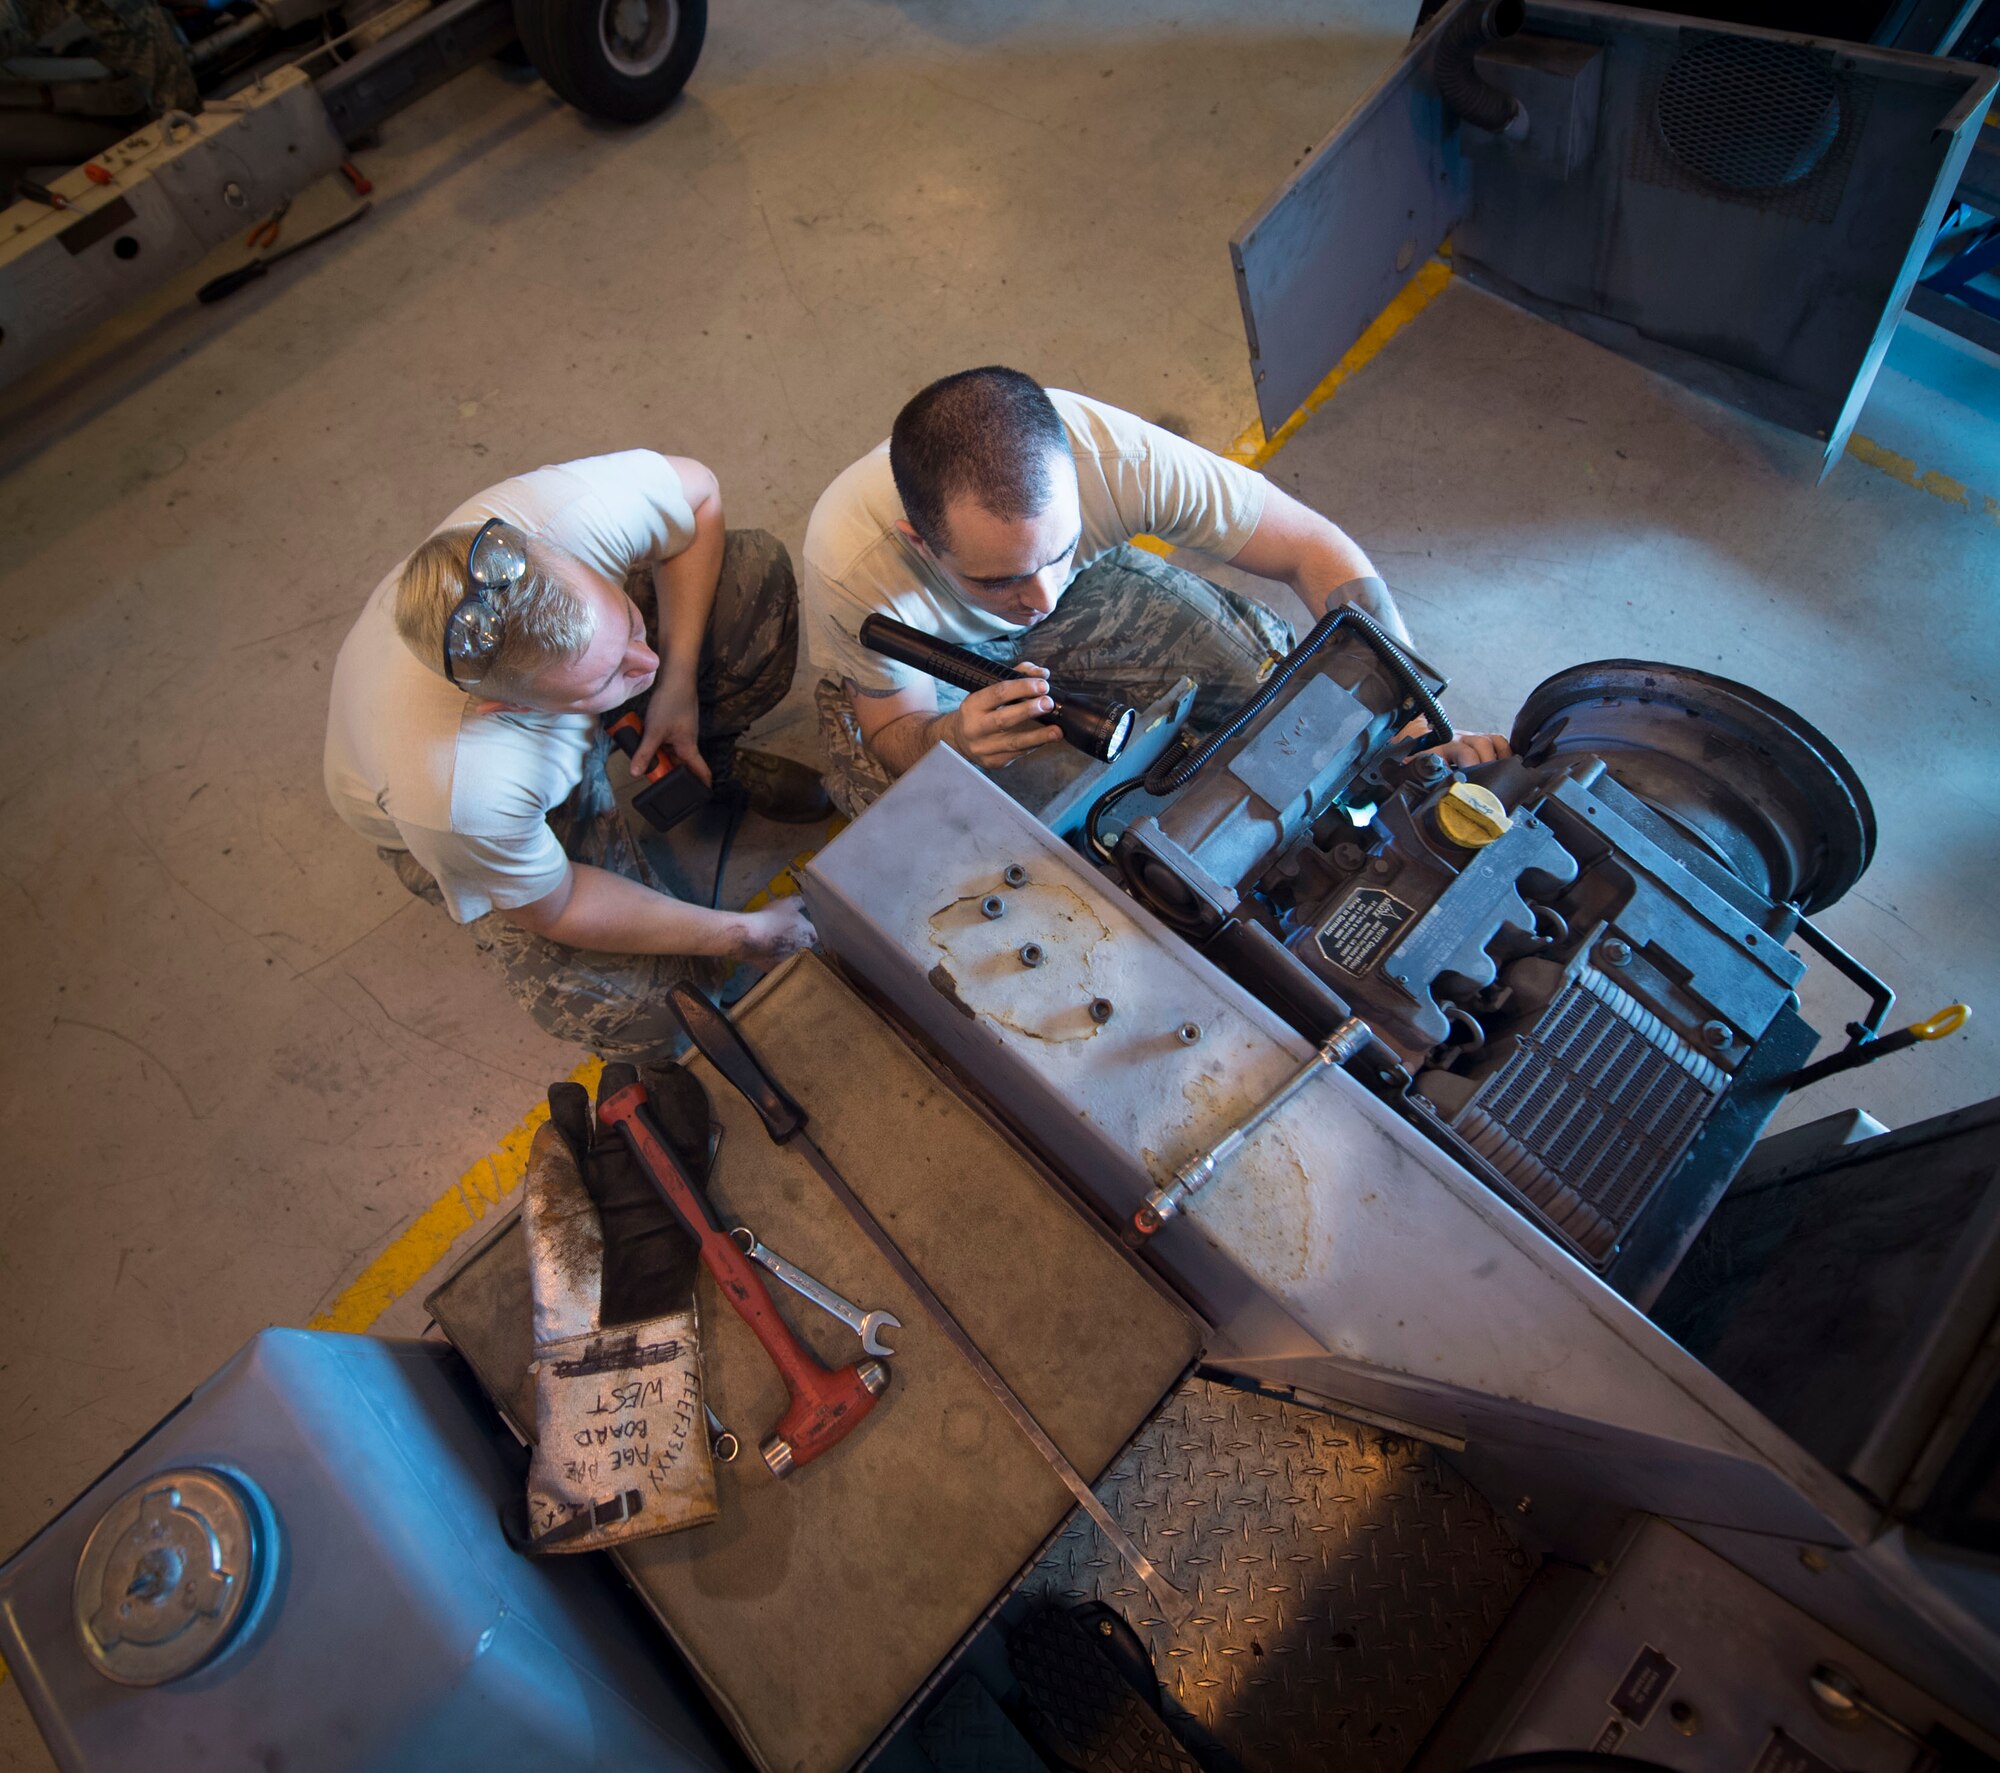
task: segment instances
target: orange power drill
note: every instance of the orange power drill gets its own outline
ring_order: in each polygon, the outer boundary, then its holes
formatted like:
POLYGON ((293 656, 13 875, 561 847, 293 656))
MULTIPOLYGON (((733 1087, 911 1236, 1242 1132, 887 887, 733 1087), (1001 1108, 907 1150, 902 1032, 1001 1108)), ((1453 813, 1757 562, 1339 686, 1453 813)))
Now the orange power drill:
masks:
MULTIPOLYGON (((710 789, 663 744, 659 749, 632 804, 655 829, 665 832, 711 799, 710 789)), ((628 758, 635 757, 644 728, 639 705, 630 704, 602 716, 605 729, 614 746, 628 758)))

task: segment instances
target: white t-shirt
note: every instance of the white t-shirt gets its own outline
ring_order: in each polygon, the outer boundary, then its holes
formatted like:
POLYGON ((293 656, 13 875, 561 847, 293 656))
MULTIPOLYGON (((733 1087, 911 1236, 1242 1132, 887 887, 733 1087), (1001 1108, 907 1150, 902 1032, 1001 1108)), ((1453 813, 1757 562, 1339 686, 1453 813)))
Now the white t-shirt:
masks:
MULTIPOLYGON (((1021 633, 1024 628, 969 605, 894 525, 907 515, 893 483, 887 440, 842 473, 818 500, 805 539, 801 600, 809 657, 828 677, 853 679, 862 689, 892 693, 931 679, 862 646, 857 636, 863 618, 875 611, 960 645, 1021 633)), ((1148 534, 1228 561, 1248 542, 1262 516, 1267 485, 1262 476, 1115 407, 1076 394, 1048 390, 1068 434, 1078 474, 1082 537, 1071 575, 1135 536, 1148 534)))
MULTIPOLYGON (((401 563, 375 587, 341 650, 333 674, 324 766, 326 790, 343 821, 378 845, 407 850, 437 879, 453 918, 465 923, 492 910, 524 907, 556 889, 570 865, 546 818, 577 787, 597 723, 595 715, 476 711, 476 699, 445 681, 439 660, 420 663, 395 628, 393 607, 401 563)), ((663 455, 635 450, 538 469, 483 491, 450 514, 440 530, 499 516, 581 559, 618 582, 633 568, 671 557, 691 544, 696 523, 680 479, 663 455)))

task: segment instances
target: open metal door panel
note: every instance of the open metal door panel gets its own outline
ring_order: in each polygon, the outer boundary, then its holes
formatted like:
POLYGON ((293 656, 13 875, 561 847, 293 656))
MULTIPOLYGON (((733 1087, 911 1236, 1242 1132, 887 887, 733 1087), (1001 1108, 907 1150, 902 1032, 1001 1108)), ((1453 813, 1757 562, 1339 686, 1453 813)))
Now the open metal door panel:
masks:
POLYGON ((1416 54, 1407 52, 1230 242, 1260 412, 1267 434, 1275 433, 1455 225, 1465 200, 1465 173, 1455 121, 1417 70, 1416 54))
POLYGON ((1597 48, 1601 67, 1593 145, 1566 176, 1555 176, 1516 145, 1462 126, 1472 197, 1455 239, 1455 266, 1474 281, 1707 394, 1826 441, 1828 462, 1837 456, 1870 385, 1994 90, 1995 71, 1971 64, 1632 10, 1588 0, 1530 0, 1525 31, 1479 67, 1529 103, 1534 144, 1534 104, 1516 69, 1567 44, 1597 48))
POLYGON ((1429 65, 1449 21, 1485 0, 1447 5, 1393 71, 1232 244, 1266 429, 1276 429, 1387 302, 1408 263, 1451 229, 1455 268, 1483 286, 1704 393, 1823 440, 1833 461, 1857 415, 2000 77, 1982 66, 1576 0, 1529 0, 1524 31, 1479 53, 1477 71, 1526 106, 1526 138, 1509 141, 1463 123, 1439 101, 1429 65))

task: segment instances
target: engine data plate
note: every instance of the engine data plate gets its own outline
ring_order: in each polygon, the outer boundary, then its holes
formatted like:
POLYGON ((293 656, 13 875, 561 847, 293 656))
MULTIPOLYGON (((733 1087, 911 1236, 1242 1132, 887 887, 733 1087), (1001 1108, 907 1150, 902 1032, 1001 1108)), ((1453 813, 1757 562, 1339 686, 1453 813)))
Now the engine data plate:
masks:
POLYGON ((1381 953, 1416 914, 1413 906, 1381 887, 1362 886, 1349 893, 1316 932, 1317 947, 1330 963, 1358 976, 1372 970, 1381 953))

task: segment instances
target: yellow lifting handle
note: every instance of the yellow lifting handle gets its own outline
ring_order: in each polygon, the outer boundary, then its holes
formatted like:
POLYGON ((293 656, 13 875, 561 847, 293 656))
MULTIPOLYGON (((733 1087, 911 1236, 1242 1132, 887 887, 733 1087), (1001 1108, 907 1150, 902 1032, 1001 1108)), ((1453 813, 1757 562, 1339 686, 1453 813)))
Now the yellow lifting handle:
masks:
POLYGON ((1962 1002, 1955 1002, 1925 1018, 1909 1025, 1907 1032, 1920 1041, 1933 1041, 1945 1038, 1959 1031, 1967 1022, 1972 1014, 1969 1006, 1962 1002))

